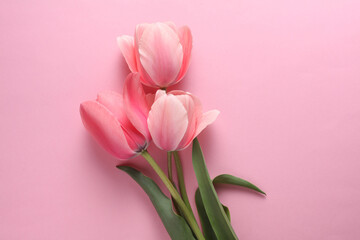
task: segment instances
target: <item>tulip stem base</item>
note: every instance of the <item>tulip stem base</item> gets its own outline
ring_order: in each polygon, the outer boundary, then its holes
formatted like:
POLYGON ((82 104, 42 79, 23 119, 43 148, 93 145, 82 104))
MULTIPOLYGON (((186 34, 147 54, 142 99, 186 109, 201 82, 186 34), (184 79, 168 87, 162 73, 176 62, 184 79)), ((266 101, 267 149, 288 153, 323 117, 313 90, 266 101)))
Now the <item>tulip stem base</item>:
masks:
POLYGON ((146 150, 144 150, 141 154, 147 161, 151 166, 163 182, 169 191, 171 195, 179 207, 190 227, 197 238, 197 239, 201 240, 205 240, 205 239, 192 213, 188 208, 182 199, 180 195, 172 183, 160 167, 146 150))

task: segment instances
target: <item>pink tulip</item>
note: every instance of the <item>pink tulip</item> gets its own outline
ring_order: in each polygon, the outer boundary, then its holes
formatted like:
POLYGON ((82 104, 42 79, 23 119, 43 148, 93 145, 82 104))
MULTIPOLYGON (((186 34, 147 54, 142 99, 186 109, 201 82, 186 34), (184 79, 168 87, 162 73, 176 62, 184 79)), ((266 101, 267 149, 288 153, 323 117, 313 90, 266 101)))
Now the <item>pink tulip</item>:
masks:
POLYGON ((130 73, 125 81, 123 95, 113 92, 105 92, 99 93, 96 101, 89 101, 83 102, 80 106, 80 112, 83 123, 86 128, 102 147, 103 147, 111 154, 120 159, 128 159, 137 155, 143 150, 147 148, 148 144, 151 139, 147 125, 147 117, 150 109, 144 91, 140 82, 138 74, 130 73))
POLYGON ((137 25, 135 33, 135 37, 124 35, 118 38, 118 44, 123 55, 131 71, 140 73, 142 83, 151 87, 165 88, 179 82, 184 76, 188 68, 190 60, 192 45, 192 36, 189 28, 185 26, 177 28, 174 23, 167 22, 165 23, 156 23, 150 24, 146 23, 137 25))
POLYGON ((209 111, 205 113, 202 113, 202 107, 199 99, 189 93, 177 90, 178 91, 172 91, 167 94, 164 90, 158 90, 155 97, 155 100, 152 106, 147 120, 150 133, 155 144, 161 149, 169 151, 181 150, 189 146, 193 139, 200 134, 201 131, 210 124, 214 122, 220 112, 216 110, 209 111))

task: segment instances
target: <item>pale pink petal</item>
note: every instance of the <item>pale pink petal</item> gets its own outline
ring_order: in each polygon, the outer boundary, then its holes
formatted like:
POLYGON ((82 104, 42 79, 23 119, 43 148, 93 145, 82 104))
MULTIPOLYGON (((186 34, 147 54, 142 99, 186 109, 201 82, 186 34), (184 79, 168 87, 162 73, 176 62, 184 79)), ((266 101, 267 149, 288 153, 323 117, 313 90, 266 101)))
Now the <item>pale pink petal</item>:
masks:
POLYGON ((178 149, 182 149, 190 143, 193 139, 195 134, 197 122, 196 115, 196 107, 192 97, 191 96, 187 94, 182 94, 184 95, 176 95, 177 99, 181 101, 187 112, 188 118, 188 126, 187 130, 178 146, 178 149))
POLYGON ((163 23, 167 25, 175 31, 173 32, 177 32, 177 28, 175 24, 173 22, 169 21, 163 23))
POLYGON ((138 24, 136 27, 134 40, 135 50, 137 64, 138 70, 140 65, 141 65, 139 55, 139 42, 142 35, 146 28, 147 28, 152 24, 144 23, 142 24, 138 24))
POLYGON ((149 112, 149 107, 144 90, 140 82, 139 78, 139 74, 134 73, 130 73, 127 77, 124 84, 123 94, 124 98, 124 103, 126 114, 130 121, 139 132, 143 134, 148 141, 151 139, 148 129, 147 124, 147 119, 149 112))
POLYGON ((191 97, 192 100, 194 104, 194 117, 197 121, 197 125, 199 124, 198 120, 201 118, 202 114, 202 106, 201 101, 197 97, 192 94, 188 92, 186 92, 179 90, 174 90, 168 93, 175 95, 176 96, 181 96, 183 95, 191 97))
POLYGON ((176 150, 178 145, 184 136, 188 125, 188 118, 186 110, 182 104, 175 96, 170 94, 171 95, 165 95, 157 99, 152 106, 150 113, 149 111, 148 124, 150 133, 156 146, 157 146, 161 149, 168 151, 172 151, 176 150))
POLYGON ((139 40, 139 52, 140 62, 146 72, 155 84, 160 87, 166 87, 173 84, 176 80, 181 68, 183 60, 183 50, 178 35, 167 25, 163 23, 156 23, 149 26, 144 30, 140 39, 139 40))
POLYGON ((181 44, 183 49, 183 57, 182 66, 181 68, 176 82, 180 81, 185 75, 188 69, 190 62, 192 47, 192 37, 190 29, 186 26, 185 26, 178 28, 178 35, 180 39, 181 44))
POLYGON ((167 95, 165 90, 163 90, 159 89, 156 93, 155 97, 155 101, 159 98, 163 96, 166 96, 167 95))
POLYGON ((196 97, 190 93, 179 90, 174 90, 169 93, 169 94, 173 94, 182 102, 188 113, 189 125, 184 137, 178 147, 178 150, 181 150, 187 147, 192 141, 194 139, 197 127, 202 116, 202 106, 200 100, 196 97))
POLYGON ((145 85, 149 87, 154 87, 152 88, 157 87, 155 88, 159 87, 157 85, 151 78, 145 70, 143 66, 140 63, 138 66, 138 70, 140 74, 141 78, 140 79, 141 83, 143 83, 145 85))
POLYGON ((80 112, 84 126, 91 134, 102 147, 103 147, 110 153, 116 157, 122 159, 128 159, 136 154, 133 149, 129 147, 128 143, 120 124, 114 115, 100 103, 95 101, 88 101, 80 104, 80 112))
POLYGON ((138 41, 141 37, 146 28, 147 28, 152 24, 146 23, 141 23, 143 24, 139 24, 136 26, 135 35, 135 45, 139 46, 138 45, 138 41))
POLYGON ((126 114, 123 101, 123 97, 121 94, 111 91, 101 92, 98 94, 97 101, 106 107, 118 120, 120 124, 124 131, 124 133, 128 141, 129 146, 133 149, 141 149, 145 146, 147 142, 145 138, 132 124, 129 120, 126 114))
POLYGON ((146 85, 152 87, 156 86, 156 84, 155 83, 147 73, 141 64, 140 60, 139 49, 139 42, 142 35, 146 28, 147 28, 152 25, 151 24, 145 23, 141 24, 139 24, 136 26, 135 37, 135 47, 136 63, 137 69, 141 76, 141 82, 146 85))
POLYGON ((214 122, 218 116, 220 112, 217 110, 212 110, 207 112, 202 115, 201 119, 196 131, 195 136, 195 137, 199 135, 206 127, 214 122))
POLYGON ((131 72, 137 72, 137 64, 135 50, 134 42, 134 38, 130 36, 124 35, 122 36, 117 38, 118 45, 128 65, 131 72))

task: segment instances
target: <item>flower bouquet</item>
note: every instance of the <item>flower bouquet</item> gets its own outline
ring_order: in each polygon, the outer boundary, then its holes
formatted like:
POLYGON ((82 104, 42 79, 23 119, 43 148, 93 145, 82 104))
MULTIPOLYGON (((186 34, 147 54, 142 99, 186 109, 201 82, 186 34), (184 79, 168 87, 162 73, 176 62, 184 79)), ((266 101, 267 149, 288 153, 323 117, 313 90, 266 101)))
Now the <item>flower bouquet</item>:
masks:
POLYGON ((197 136, 210 124, 214 122, 219 114, 217 110, 203 112, 200 100, 190 93, 179 90, 167 91, 168 87, 178 83, 185 75, 189 66, 192 47, 192 37, 190 29, 185 26, 179 28, 169 21, 164 23, 140 24, 136 27, 135 36, 122 36, 118 38, 118 44, 131 72, 125 80, 122 94, 110 91, 99 93, 96 100, 83 102, 80 107, 80 112, 84 126, 104 149, 116 157, 123 160, 130 159, 140 155, 147 161, 160 178, 171 195, 171 200, 163 193, 154 181, 137 170, 129 166, 121 165, 116 167, 127 173, 139 184, 149 197, 171 238, 176 240, 193 239, 214 239, 225 240, 238 239, 231 224, 229 208, 220 203, 215 187, 219 184, 231 184, 248 188, 264 194, 259 188, 247 181, 227 174, 220 175, 211 180, 208 172, 197 136), (192 161, 198 185, 195 195, 196 206, 200 221, 202 230, 197 222, 187 194, 182 165, 179 152, 192 144, 192 161), (159 148, 167 152, 167 175, 160 167, 147 150, 151 141, 159 148), (145 92, 143 85, 158 89, 155 94, 145 92), (172 171, 174 161, 177 178, 176 184, 172 171))

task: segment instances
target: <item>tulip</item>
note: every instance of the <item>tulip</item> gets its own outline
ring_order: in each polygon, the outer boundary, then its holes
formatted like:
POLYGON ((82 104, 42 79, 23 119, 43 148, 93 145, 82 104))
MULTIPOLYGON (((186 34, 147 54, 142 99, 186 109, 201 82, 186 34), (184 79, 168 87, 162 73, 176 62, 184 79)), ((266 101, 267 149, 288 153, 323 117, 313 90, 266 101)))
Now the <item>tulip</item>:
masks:
POLYGON ((190 29, 186 26, 177 28, 174 23, 167 22, 163 23, 157 23, 150 24, 146 23, 137 25, 135 33, 135 37, 124 35, 117 39, 119 47, 129 67, 132 72, 137 72, 141 74, 141 82, 148 86, 158 88, 165 88, 179 82, 184 76, 188 68, 190 60, 192 45, 192 37, 190 29))
POLYGON ((189 146, 193 139, 201 133, 207 126, 215 121, 219 113, 218 109, 202 113, 202 107, 199 99, 189 93, 177 90, 169 92, 168 94, 163 90, 158 90, 155 97, 155 100, 150 110, 147 122, 151 136, 155 145, 161 149, 168 151, 182 150, 189 146))
POLYGON ((140 82, 138 74, 130 73, 125 81, 123 95, 113 92, 102 92, 98 94, 96 101, 89 101, 83 102, 80 106, 80 112, 83 123, 85 127, 102 147, 106 149, 111 154, 120 159, 129 159, 141 153, 148 145, 151 138, 147 125, 147 118, 150 107, 147 101, 144 91, 140 82))

